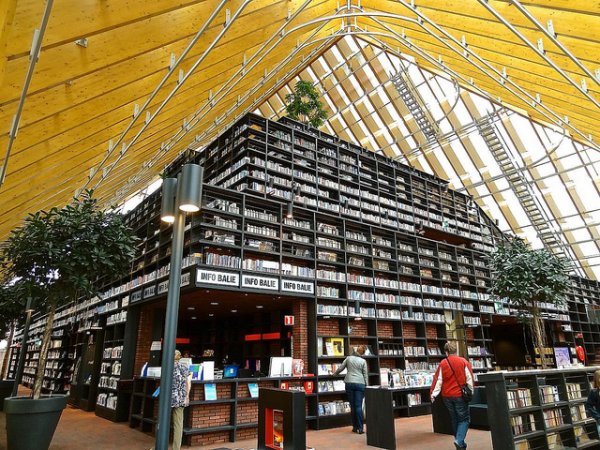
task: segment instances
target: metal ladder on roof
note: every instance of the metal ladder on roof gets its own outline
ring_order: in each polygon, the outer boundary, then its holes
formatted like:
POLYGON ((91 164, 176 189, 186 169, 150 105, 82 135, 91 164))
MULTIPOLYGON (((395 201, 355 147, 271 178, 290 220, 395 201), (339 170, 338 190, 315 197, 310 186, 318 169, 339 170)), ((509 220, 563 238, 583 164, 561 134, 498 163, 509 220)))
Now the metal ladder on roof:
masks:
POLYGON ((413 83, 404 65, 400 63, 400 69, 397 74, 390 78, 392 83, 398 92, 402 100, 415 120, 418 126, 425 136, 428 142, 434 141, 439 134, 440 131, 438 126, 429 113, 424 102, 413 83))
POLYGON ((507 148, 496 131, 495 126, 490 116, 486 116, 476 121, 477 128, 481 136, 487 145, 520 203, 543 244, 553 254, 560 258, 565 258, 572 266, 575 260, 570 249, 562 240, 560 236, 550 224, 554 220, 548 216, 539 200, 536 196, 530 182, 526 178, 522 170, 517 167, 507 148))

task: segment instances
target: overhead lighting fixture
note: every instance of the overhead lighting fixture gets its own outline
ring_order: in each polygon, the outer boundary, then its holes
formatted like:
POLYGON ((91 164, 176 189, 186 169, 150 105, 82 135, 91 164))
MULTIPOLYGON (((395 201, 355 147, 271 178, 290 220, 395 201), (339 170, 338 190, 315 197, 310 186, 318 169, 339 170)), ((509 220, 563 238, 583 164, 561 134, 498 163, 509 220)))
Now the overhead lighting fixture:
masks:
POLYGON ((213 317, 214 315, 215 314, 211 313, 210 312, 209 317, 213 317))
POLYGON ((195 307, 191 306, 186 308, 191 311, 195 310, 195 307))
POLYGON ((182 166, 181 177, 182 182, 179 185, 178 197, 179 203, 179 209, 186 212, 196 212, 200 210, 203 174, 203 168, 197 164, 186 164, 182 166))
POLYGON ((192 321, 193 320, 196 320, 198 318, 195 316, 191 316, 192 321))
POLYGON ((162 191, 161 219, 161 220, 168 223, 174 223, 175 219, 175 197, 177 186, 177 178, 167 178, 163 180, 162 191))
POLYGON ((237 311, 237 309, 232 309, 231 311, 232 313, 236 313, 237 311))
POLYGON ((217 302, 212 302, 210 303, 212 306, 216 306, 220 304, 217 302))
POLYGON ((265 307, 262 305, 257 305, 256 307, 257 309, 261 309, 265 307))

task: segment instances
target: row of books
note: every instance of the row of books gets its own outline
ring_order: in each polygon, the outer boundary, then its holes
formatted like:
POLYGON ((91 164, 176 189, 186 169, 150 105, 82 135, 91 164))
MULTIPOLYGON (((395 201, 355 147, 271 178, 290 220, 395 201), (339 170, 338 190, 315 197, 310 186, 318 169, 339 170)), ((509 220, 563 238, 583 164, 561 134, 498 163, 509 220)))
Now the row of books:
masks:
POLYGON ((556 427, 564 424, 564 420, 562 410, 558 409, 551 409, 542 411, 546 428, 556 427))
POLYGON ((510 417, 510 423, 512 431, 514 436, 537 430, 536 425, 535 418, 533 413, 529 414, 526 414, 515 416, 510 417))
MULTIPOLYGON (((317 368, 318 370, 318 375, 333 375, 337 369, 338 369, 341 364, 331 363, 333 364, 319 364, 317 368)), ((344 374, 348 371, 345 369, 339 374, 344 374)))
POLYGON ((583 397, 583 396, 580 383, 566 383, 566 388, 569 401, 570 400, 578 399, 583 397))
POLYGON ((318 416, 327 416, 341 414, 350 413, 350 405, 348 401, 333 401, 331 402, 320 402, 318 406, 318 416))
POLYGON ((543 385, 539 387, 541 400, 542 404, 548 403, 559 402, 560 400, 558 386, 552 385, 543 385))
POLYGON ((338 380, 318 381, 318 392, 341 392, 345 391, 345 384, 343 380, 339 379, 338 380))
POLYGON ((434 373, 430 371, 409 371, 398 369, 381 368, 380 373, 381 387, 393 387, 397 388, 408 387, 413 387, 430 386, 433 381, 433 377, 434 373))

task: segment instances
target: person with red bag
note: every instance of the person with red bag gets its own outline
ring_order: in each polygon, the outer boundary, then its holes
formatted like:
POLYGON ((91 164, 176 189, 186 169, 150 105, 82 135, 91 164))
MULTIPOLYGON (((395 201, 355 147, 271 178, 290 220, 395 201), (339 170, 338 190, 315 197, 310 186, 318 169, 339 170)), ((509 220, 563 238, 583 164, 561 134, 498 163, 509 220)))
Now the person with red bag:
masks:
POLYGON ((430 396, 432 404, 440 394, 449 413, 454 433, 454 444, 456 450, 466 449, 467 445, 465 439, 470 423, 469 402, 473 392, 474 380, 471 364, 465 359, 456 355, 457 347, 455 343, 451 342, 447 342, 444 347, 447 357, 442 360, 434 376, 430 392, 430 396))

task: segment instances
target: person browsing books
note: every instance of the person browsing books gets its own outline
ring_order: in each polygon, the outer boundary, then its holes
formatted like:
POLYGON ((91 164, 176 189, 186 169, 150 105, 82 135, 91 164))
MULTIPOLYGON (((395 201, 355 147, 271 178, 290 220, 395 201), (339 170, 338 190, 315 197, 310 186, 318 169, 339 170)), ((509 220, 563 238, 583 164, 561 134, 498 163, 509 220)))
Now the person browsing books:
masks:
POLYGON ((189 405, 189 398, 191 387, 191 374, 188 365, 180 361, 181 357, 181 353, 175 349, 175 361, 173 369, 173 376, 172 397, 171 402, 173 422, 173 450, 180 450, 181 446, 183 431, 183 412, 185 407, 189 405))
POLYGON ((441 362, 434 376, 430 393, 431 402, 433 402, 440 394, 449 413, 454 433, 454 444, 456 449, 466 449, 467 445, 465 439, 470 423, 469 403, 463 398, 462 391, 462 386, 467 385, 473 393, 473 374, 471 364, 465 359, 456 355, 457 347, 455 343, 451 342, 447 342, 444 347, 446 357, 441 362))
POLYGON ((363 427, 363 417, 362 406, 365 393, 365 388, 368 384, 368 374, 367 363, 362 357, 365 352, 365 345, 357 346, 356 351, 345 359, 335 372, 334 375, 339 375, 344 369, 348 369, 344 379, 345 385, 345 390, 347 394, 350 405, 353 427, 352 432, 360 434, 364 434, 363 427))
POLYGON ((586 401, 585 406, 586 413, 588 417, 595 419, 599 434, 600 432, 600 370, 596 370, 593 377, 594 381, 594 389, 591 389, 586 401))

